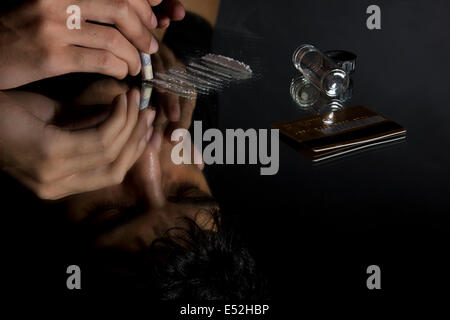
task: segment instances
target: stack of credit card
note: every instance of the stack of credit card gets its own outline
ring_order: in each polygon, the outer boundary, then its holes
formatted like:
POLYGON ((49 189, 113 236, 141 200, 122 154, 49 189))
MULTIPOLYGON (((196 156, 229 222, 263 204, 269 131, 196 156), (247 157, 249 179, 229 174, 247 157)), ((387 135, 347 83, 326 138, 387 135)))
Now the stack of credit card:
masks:
POLYGON ((363 106, 354 106, 331 112, 325 115, 316 115, 312 117, 299 119, 291 121, 272 124, 272 128, 279 129, 284 136, 288 137, 292 145, 300 152, 315 162, 330 159, 347 154, 396 141, 400 141, 406 139, 406 129, 400 125, 373 111, 363 106))

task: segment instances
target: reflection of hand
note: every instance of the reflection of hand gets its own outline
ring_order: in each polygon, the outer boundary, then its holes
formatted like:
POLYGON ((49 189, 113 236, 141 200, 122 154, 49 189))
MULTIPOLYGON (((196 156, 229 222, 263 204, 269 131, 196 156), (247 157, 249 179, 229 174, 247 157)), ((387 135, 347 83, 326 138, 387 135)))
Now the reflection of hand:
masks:
MULTIPOLYGON (((179 69, 184 70, 185 66, 181 61, 177 59, 172 50, 162 43, 161 42, 160 51, 153 56, 153 66, 154 70, 158 73, 168 73, 169 69, 179 69)), ((180 97, 176 95, 167 93, 157 89, 155 90, 160 93, 158 96, 158 105, 162 108, 164 112, 166 117, 169 121, 176 122, 180 120, 181 107, 180 104, 180 97)))
MULTIPOLYGON (((155 98, 155 104, 162 109, 163 112, 158 113, 157 118, 155 121, 155 126, 164 131, 166 136, 170 137, 173 131, 180 128, 187 129, 191 126, 192 117, 196 103, 196 98, 191 99, 182 97, 178 95, 156 88, 155 89, 156 93, 155 98)), ((175 55, 172 50, 163 43, 161 43, 159 51, 153 57, 153 68, 158 73, 168 73, 169 69, 185 70, 185 66, 175 55)))
MULTIPOLYGON (((37 0, 27 2, 7 14, 0 17, 0 72, 9 76, 0 78, 0 89, 7 89, 45 78, 72 72, 91 72, 100 73, 123 79, 127 74, 136 75, 140 72, 140 58, 138 50, 152 54, 158 50, 158 44, 149 31, 157 27, 159 21, 150 7, 161 4, 162 0, 79 0, 75 2, 80 8, 82 21, 79 29, 70 30, 65 23, 69 16, 66 12, 67 8, 74 3, 72 0, 37 0)), ((184 10, 178 0, 166 0, 160 5, 163 9, 160 18, 159 24, 167 24, 167 18, 181 19, 184 15, 184 10)))
MULTIPOLYGON (((157 93, 155 97, 156 104, 161 108, 163 112, 158 112, 154 125, 158 132, 164 133, 167 139, 171 139, 172 132, 178 129, 189 129, 192 123, 192 117, 196 104, 196 98, 191 99, 178 96, 163 90, 155 89, 157 93)), ((185 68, 184 64, 175 56, 172 50, 162 43, 158 53, 153 56, 153 67, 156 72, 167 73, 169 69, 174 68, 180 70, 184 70, 185 68)))
POLYGON ((72 194, 95 190, 120 183, 127 172, 141 155, 152 135, 155 112, 150 110, 138 112, 139 94, 137 90, 132 90, 125 94, 121 94, 114 99, 110 116, 96 128, 71 131, 57 127, 48 123, 56 112, 57 104, 53 101, 37 94, 14 92, 0 92, 0 134, 1 168, 28 187, 43 199, 58 199, 72 194))
POLYGON ((160 7, 161 7, 157 14, 158 20, 158 27, 163 28, 167 28, 169 25, 171 20, 174 21, 178 21, 183 19, 185 15, 185 11, 183 6, 179 0, 165 0, 160 7))
MULTIPOLYGON (((177 121, 171 121, 166 117, 165 113, 159 113, 155 122, 155 126, 157 126, 164 122, 165 131, 165 135, 169 140, 173 132, 178 129, 184 129, 188 130, 192 124, 192 119, 193 113, 195 109, 196 103, 196 99, 190 99, 182 97, 176 97, 178 100, 180 114, 177 121)), ((166 98, 166 101, 170 101, 174 95, 168 94, 164 94, 172 96, 171 98, 166 98)))
POLYGON ((121 94, 126 93, 130 89, 128 84, 126 82, 120 81, 110 78, 103 78, 105 79, 98 80, 91 83, 76 97, 73 104, 76 106, 106 105, 110 105, 117 96, 121 94))

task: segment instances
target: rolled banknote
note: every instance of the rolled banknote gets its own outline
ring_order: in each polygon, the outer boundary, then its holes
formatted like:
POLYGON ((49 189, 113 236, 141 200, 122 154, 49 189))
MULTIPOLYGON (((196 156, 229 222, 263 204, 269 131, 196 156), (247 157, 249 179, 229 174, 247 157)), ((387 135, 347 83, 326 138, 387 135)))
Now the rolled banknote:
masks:
POLYGON ((150 54, 145 53, 141 52, 140 54, 141 56, 142 72, 142 76, 143 80, 151 80, 154 78, 152 65, 151 58, 150 54))
POLYGON ((139 109, 142 110, 143 110, 149 107, 149 105, 153 89, 153 87, 147 83, 142 83, 141 92, 140 104, 139 109))

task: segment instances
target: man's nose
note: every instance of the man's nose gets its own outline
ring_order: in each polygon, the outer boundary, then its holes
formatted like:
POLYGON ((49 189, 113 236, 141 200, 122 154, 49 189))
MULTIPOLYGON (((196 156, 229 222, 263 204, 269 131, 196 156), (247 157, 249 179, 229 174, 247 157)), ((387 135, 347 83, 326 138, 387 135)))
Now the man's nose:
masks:
POLYGON ((172 135, 171 139, 173 144, 182 144, 183 150, 182 162, 185 164, 193 164, 201 170, 205 169, 204 168, 204 162, 203 155, 201 150, 201 146, 197 146, 194 142, 189 132, 185 129, 179 129, 176 133, 172 135), (188 154, 185 154, 186 150, 188 150, 188 154))
POLYGON ((142 195, 149 208, 159 208, 163 206, 165 202, 165 199, 162 186, 162 176, 159 156, 162 140, 162 133, 159 131, 155 131, 146 149, 133 168, 132 173, 130 171, 133 187, 138 189, 136 193, 142 195))
POLYGON ((205 164, 204 166, 204 161, 202 152, 194 143, 193 145, 193 156, 194 160, 196 159, 197 159, 201 160, 197 163, 194 161, 194 162, 199 169, 203 171, 205 164))

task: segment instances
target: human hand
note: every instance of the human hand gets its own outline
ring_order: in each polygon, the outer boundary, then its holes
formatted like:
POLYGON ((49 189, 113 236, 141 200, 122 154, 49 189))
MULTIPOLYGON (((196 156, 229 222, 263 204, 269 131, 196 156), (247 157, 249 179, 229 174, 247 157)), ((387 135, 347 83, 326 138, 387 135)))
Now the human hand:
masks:
POLYGON ((155 8, 155 12, 158 19, 158 28, 167 28, 171 21, 179 21, 183 19, 185 15, 185 10, 183 4, 178 0, 166 0, 159 5, 155 8))
POLYGON ((60 106, 54 101, 37 94, 16 92, 0 92, 0 164, 1 168, 37 194, 40 198, 54 200, 74 194, 96 190, 121 183, 127 172, 142 154, 148 144, 152 142, 155 112, 151 110, 139 111, 139 92, 134 89, 117 96, 114 100, 111 113, 108 118, 96 127, 72 131, 49 124, 60 106))
POLYGON ((184 14, 184 10, 178 0, 109 0, 38 0, 27 2, 10 12, 0 17, 0 73, 6 76, 0 77, 0 89, 8 89, 45 78, 73 72, 87 72, 100 73, 120 79, 128 75, 137 75, 141 68, 139 52, 153 53, 158 50, 158 43, 150 31, 155 29, 158 25, 165 25, 167 18, 180 19, 184 14), (81 20, 80 29, 69 30, 66 23, 69 16, 66 11, 70 5, 78 5, 81 11, 81 20), (152 10, 153 5, 164 9, 157 17, 152 10))

